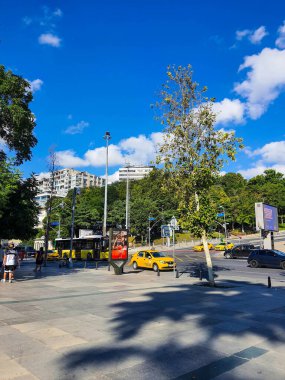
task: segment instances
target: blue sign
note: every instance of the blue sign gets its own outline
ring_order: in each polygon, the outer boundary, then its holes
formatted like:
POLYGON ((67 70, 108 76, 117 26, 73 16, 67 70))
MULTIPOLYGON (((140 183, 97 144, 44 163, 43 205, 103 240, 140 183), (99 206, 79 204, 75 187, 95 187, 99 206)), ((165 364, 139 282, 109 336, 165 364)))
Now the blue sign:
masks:
POLYGON ((217 216, 218 217, 223 217, 224 215, 223 211, 222 213, 218 213, 217 216))
POLYGON ((148 219, 149 221, 153 221, 157 219, 153 217, 149 217, 148 219))
POLYGON ((50 224, 52 227, 59 226, 59 222, 51 222, 50 224))
POLYGON ((161 237, 170 237, 171 235, 171 227, 168 225, 162 225, 161 228, 161 237))

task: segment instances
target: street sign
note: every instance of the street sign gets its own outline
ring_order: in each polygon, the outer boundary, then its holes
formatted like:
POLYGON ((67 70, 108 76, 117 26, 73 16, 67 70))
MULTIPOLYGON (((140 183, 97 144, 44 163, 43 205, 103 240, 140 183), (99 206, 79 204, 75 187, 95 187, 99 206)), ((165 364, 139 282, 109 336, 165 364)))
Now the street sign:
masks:
POLYGON ((161 237, 170 237, 171 235, 171 227, 168 225, 162 225, 161 228, 161 237))
POLYGON ((217 216, 218 217, 223 217, 224 215, 223 211, 222 213, 218 213, 217 216))
POLYGON ((51 221, 50 226, 55 227, 55 226, 59 226, 59 222, 55 221, 57 222, 52 222, 51 221))
POLYGON ((179 230, 179 226, 176 217, 175 219, 174 215, 170 221, 170 226, 175 230, 179 230))
POLYGON ((153 221, 157 219, 153 217, 149 217, 148 219, 149 221, 153 221))

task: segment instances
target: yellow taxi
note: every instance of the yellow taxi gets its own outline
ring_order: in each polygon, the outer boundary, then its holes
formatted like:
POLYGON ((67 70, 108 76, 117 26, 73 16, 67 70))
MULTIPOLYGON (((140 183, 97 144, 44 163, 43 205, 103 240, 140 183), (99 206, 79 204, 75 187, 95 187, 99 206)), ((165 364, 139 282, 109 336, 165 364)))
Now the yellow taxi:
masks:
POLYGON ((59 255, 57 251, 58 250, 48 250, 47 253, 47 260, 57 260, 59 259, 59 255))
MULTIPOLYGON (((203 244, 199 244, 201 245, 197 245, 193 247, 193 250, 197 252, 201 252, 204 251, 204 247, 203 244)), ((214 248, 213 244, 209 243, 208 242, 208 246, 209 250, 215 249, 214 248)))
POLYGON ((132 256, 131 260, 128 265, 132 265, 135 270, 139 268, 147 268, 152 269, 156 272, 159 270, 167 270, 176 268, 176 264, 173 259, 173 258, 164 253, 154 250, 146 250, 137 252, 132 256))
POLYGON ((228 249, 232 249, 234 246, 234 244, 232 243, 227 243, 227 244, 224 242, 223 242, 219 243, 219 244, 215 246, 215 250, 218 251, 224 251, 228 249))

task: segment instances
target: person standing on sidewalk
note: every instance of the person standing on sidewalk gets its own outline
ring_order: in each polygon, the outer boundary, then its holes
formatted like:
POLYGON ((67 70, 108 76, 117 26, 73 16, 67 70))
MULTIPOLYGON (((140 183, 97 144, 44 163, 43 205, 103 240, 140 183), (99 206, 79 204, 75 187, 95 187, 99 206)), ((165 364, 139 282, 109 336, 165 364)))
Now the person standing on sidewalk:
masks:
POLYGON ((44 259, 44 251, 43 247, 40 247, 40 249, 37 254, 36 257, 36 269, 35 267, 34 272, 37 272, 38 269, 41 273, 41 269, 44 259))
POLYGON ((0 281, 5 283, 7 279, 7 274, 9 274, 9 283, 12 283, 14 279, 14 272, 18 264, 18 257, 17 253, 14 249, 14 244, 9 244, 8 249, 6 253, 4 253, 3 266, 4 264, 4 275, 2 280, 0 281))

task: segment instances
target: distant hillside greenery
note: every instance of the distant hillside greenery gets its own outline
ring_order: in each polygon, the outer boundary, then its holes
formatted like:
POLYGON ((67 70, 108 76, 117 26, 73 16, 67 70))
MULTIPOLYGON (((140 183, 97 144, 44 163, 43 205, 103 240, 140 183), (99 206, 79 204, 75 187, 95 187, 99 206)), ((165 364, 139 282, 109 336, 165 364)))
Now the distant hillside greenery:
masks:
MULTIPOLYGON (((228 173, 217 178, 215 184, 211 187, 210 194, 215 205, 212 212, 216 215, 223 210, 218 206, 224 206, 226 213, 226 220, 228 224, 228 230, 233 233, 251 232, 255 231, 255 202, 264 202, 278 207, 280 224, 285 222, 285 179, 284 175, 273 170, 266 170, 263 174, 247 180, 237 173, 228 173)), ((170 193, 167 189, 161 190, 162 173, 159 169, 155 169, 144 179, 130 182, 130 231, 137 241, 145 241, 147 236, 150 216, 156 219, 150 222, 151 228, 151 239, 160 237, 160 225, 168 223, 173 215, 179 220, 179 214, 175 194, 170 193)), ((83 189, 77 197, 75 220, 75 229, 92 229, 97 222, 103 220, 104 198, 104 188, 83 189)), ((108 186, 108 222, 117 223, 125 227, 126 187, 126 182, 117 182, 108 186)), ((63 202, 63 208, 55 207, 51 218, 51 222, 61 220, 61 237, 68 237, 71 218, 71 210, 72 190, 65 199, 54 198, 53 206, 63 202)), ((223 223, 223 217, 218 217, 212 227, 213 236, 217 232, 223 232, 223 228, 219 223, 223 223)), ((51 231, 51 237, 55 238, 57 234, 57 226, 51 231)), ((39 231, 38 236, 42 236, 44 231, 39 231)))

